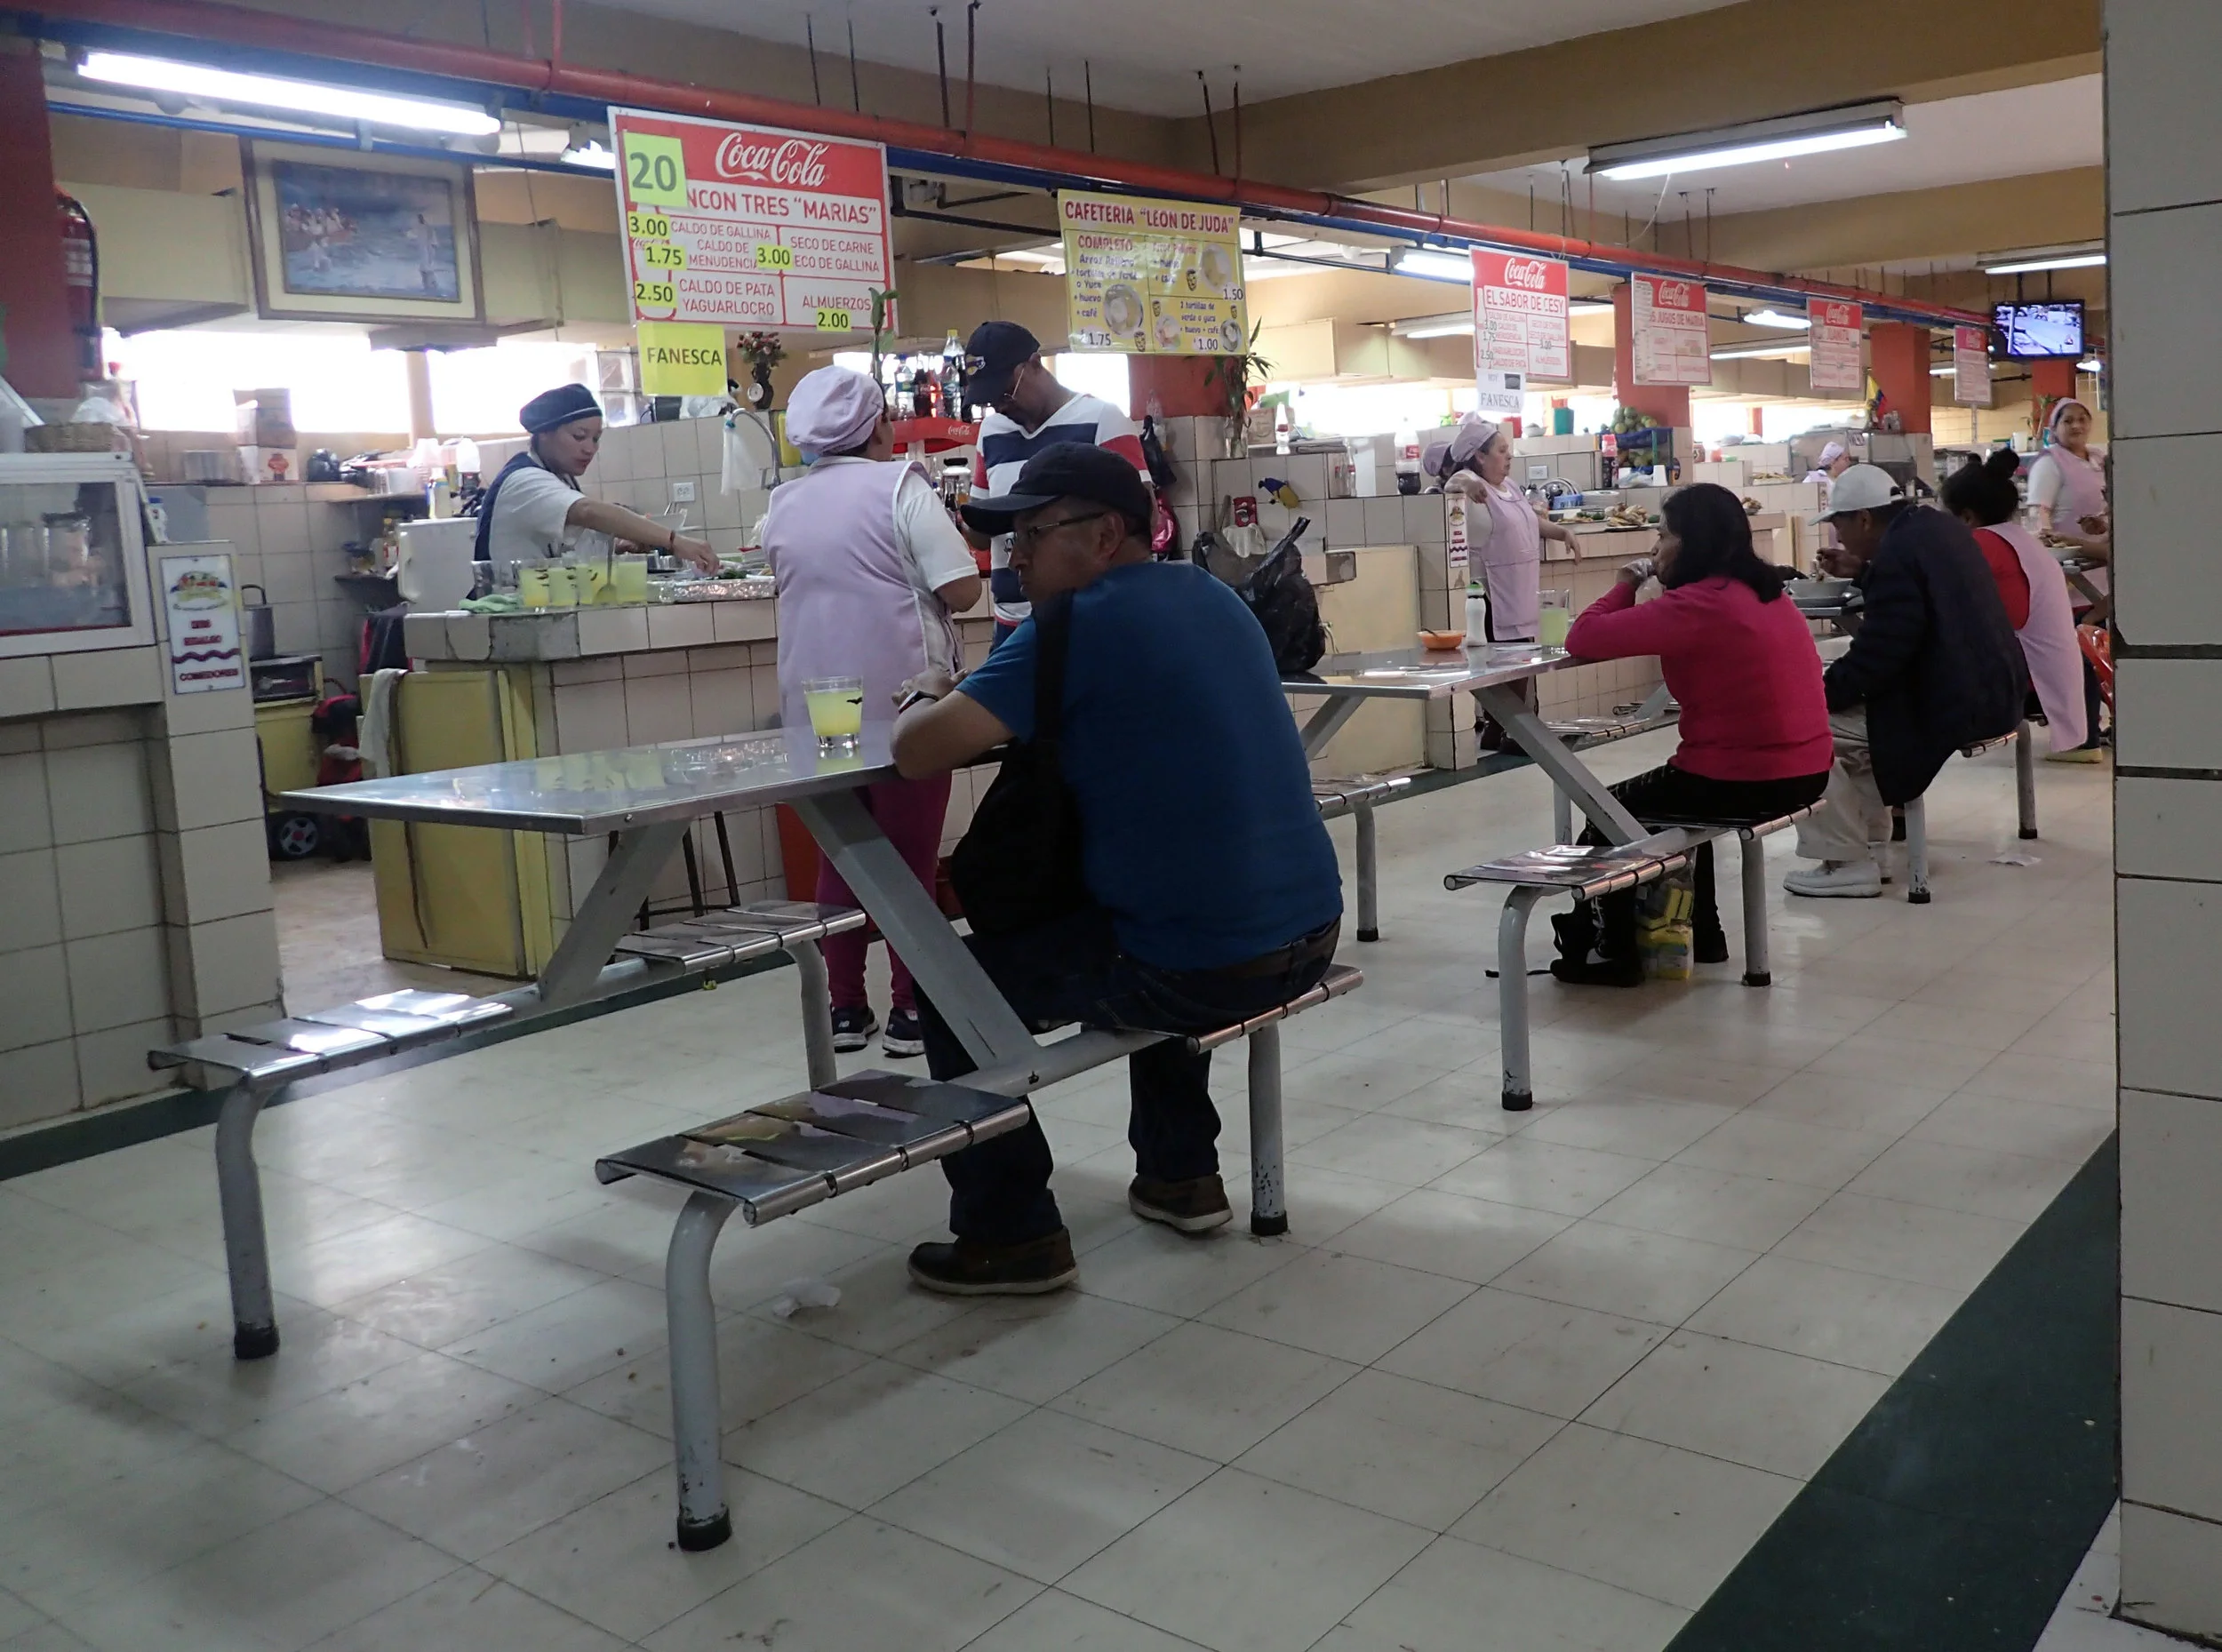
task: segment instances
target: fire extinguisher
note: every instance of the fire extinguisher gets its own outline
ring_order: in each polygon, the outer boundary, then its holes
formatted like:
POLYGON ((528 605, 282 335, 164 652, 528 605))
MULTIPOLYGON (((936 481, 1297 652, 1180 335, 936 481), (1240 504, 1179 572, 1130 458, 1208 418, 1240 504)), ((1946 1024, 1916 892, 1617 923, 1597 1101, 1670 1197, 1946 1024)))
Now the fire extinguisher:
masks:
POLYGON ((80 203, 66 194, 56 191, 63 247, 64 279, 70 323, 77 342, 76 368, 80 382, 92 382, 102 379, 102 337, 99 309, 99 259, 96 233, 90 216, 80 203))

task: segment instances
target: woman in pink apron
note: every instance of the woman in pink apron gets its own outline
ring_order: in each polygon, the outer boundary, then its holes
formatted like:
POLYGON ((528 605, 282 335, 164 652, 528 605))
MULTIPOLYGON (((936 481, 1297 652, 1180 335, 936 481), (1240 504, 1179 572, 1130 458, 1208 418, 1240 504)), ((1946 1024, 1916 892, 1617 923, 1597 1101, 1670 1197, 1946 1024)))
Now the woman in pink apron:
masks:
POLYGON ((2020 504, 2013 479, 2019 459, 2010 450, 2000 449, 1986 461, 1971 459, 1946 480, 1941 491, 1943 504, 1975 531, 1979 540, 1986 536, 2003 544, 2018 564, 2027 590, 2027 613, 2017 633, 2038 702, 2047 722, 2051 751, 2055 755, 2082 747, 2088 733, 2082 684, 2082 657, 2078 648, 2066 581, 2056 555, 2014 520, 2020 504))
MULTIPOLYGON (((972 554, 922 468, 893 459, 893 440, 880 388, 867 376, 831 366, 804 376, 789 399, 787 435, 811 466, 808 473, 774 491, 762 539, 777 585, 781 722, 792 730, 810 727, 803 683, 819 677, 861 677, 867 720, 891 719, 901 685, 929 668, 955 674, 962 666, 953 615, 978 602, 981 582, 972 554)), ((859 789, 864 804, 926 889, 933 889, 950 778, 944 775, 920 780, 888 780, 859 789)), ((835 1050, 860 1050, 878 1029, 866 996, 864 931, 826 939, 835 1050)), ((891 1005, 880 1048, 888 1057, 915 1056, 923 1050, 911 978, 900 959, 891 954, 891 1005)), ((822 903, 853 906, 856 899, 829 862, 821 862, 815 898, 822 903)))
MULTIPOLYGON (((2106 488, 2104 451, 2089 445, 2093 419, 2089 407, 2071 396, 2055 403, 2048 421, 2049 447, 2031 467, 2028 491, 2031 525, 2043 544, 2074 551, 2088 559, 2104 563, 2111 561, 2111 516, 2106 488)), ((2066 753, 2054 753, 2057 761, 2099 761, 2099 691, 2095 673, 2086 661, 2082 667, 2088 734, 2076 751, 2090 754, 2070 758, 2066 753)), ((2088 571, 2083 577, 2103 595, 2109 588, 2109 572, 2101 568, 2088 571)), ((2078 602, 2078 616, 2091 605, 2078 602)))
MULTIPOLYGON (((1513 459, 1510 438, 1500 425, 1479 414, 1467 414, 1430 467, 1449 493, 1464 499, 1470 576, 1482 581, 1488 598, 1488 637, 1493 642, 1535 642, 1539 629, 1539 583, 1543 539, 1553 539, 1572 545, 1571 530, 1548 521, 1509 480, 1513 459)), ((1483 749, 1504 749, 1509 737, 1485 714, 1475 724, 1483 749)), ((1522 697, 1533 706, 1532 681, 1521 684, 1522 697)))

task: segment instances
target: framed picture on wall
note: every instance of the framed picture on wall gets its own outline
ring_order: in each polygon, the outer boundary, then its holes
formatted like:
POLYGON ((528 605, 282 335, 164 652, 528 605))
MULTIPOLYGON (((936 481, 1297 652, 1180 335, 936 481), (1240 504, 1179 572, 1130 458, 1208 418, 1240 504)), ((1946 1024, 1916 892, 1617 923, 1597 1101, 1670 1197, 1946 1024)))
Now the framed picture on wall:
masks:
POLYGON ((471 170, 465 163, 245 139, 241 141, 257 309, 265 318, 366 323, 484 321, 484 303, 471 170))

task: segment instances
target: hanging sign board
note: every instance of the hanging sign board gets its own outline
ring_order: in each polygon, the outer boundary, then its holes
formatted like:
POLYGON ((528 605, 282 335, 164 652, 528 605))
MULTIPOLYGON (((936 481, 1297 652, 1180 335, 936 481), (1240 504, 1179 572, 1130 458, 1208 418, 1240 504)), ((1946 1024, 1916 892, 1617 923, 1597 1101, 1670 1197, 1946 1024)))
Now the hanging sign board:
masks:
POLYGON ((1249 334, 1238 211, 1186 202, 1062 191, 1057 196, 1065 259, 1070 347, 1075 350, 1163 355, 1238 355, 1247 351, 1249 334))
POLYGON ((246 660, 241 646, 239 616, 230 555, 219 554, 158 558, 159 578, 168 631, 167 650, 175 695, 247 687, 246 660))
POLYGON ((1477 411, 1510 418, 1520 418, 1524 407, 1524 376, 1522 372, 1483 370, 1477 373, 1477 411))
POLYGON ((883 146, 612 107, 609 112, 635 323, 712 323, 751 330, 869 331, 871 291, 892 286, 887 170, 883 146))
MULTIPOLYGON (((1477 250, 1473 251, 1476 371, 1486 389, 1491 373, 1571 382, 1571 350, 1569 315, 1569 266, 1561 260, 1477 250)), ((1504 411, 1519 413, 1517 405, 1504 411)))
POLYGON ((1632 366, 1637 386, 1699 386, 1712 383, 1706 291, 1702 285, 1673 276, 1632 274, 1632 366))
POLYGON ((642 392, 647 395, 717 396, 726 393, 728 375, 725 355, 725 329, 723 324, 642 321, 635 323, 642 392))
POLYGON ((1988 331, 1981 326, 1958 326, 1954 331, 1954 400, 1960 406, 1987 407, 1993 405, 1993 388, 1990 367, 1988 331))
POLYGON ((1866 376, 1862 353, 1863 307, 1855 303, 1817 299, 1809 305, 1810 387, 1816 391, 1847 391, 1858 394, 1865 390, 1866 376))

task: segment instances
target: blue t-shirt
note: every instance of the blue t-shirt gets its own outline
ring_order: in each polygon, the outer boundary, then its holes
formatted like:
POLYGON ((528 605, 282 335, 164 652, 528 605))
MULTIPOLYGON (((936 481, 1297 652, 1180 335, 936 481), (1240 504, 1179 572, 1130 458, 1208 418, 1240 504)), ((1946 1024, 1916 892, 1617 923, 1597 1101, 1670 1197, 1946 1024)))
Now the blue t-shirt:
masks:
MULTIPOLYGON (((1061 766, 1082 817, 1083 870, 1091 891, 1111 915, 1121 947, 1136 960, 1169 970, 1207 970, 1239 963, 1283 946, 1333 921, 1342 910, 1339 877, 1332 846, 1312 797, 1307 761, 1261 627, 1229 587, 1191 563, 1142 563, 1115 568, 1075 595, 1067 669, 1061 766)), ((960 687, 1023 739, 1033 735, 1036 630, 1029 618, 960 687)))

